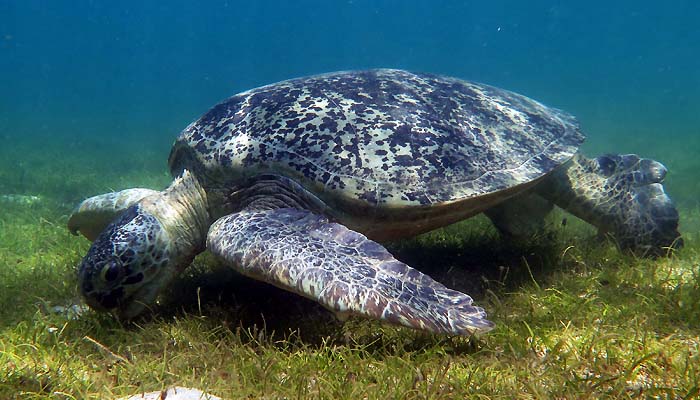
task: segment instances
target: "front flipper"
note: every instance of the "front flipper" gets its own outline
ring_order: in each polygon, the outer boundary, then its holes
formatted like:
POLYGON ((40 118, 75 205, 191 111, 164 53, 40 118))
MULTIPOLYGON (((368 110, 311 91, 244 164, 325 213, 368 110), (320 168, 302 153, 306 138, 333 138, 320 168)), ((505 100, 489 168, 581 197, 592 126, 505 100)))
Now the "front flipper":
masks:
POLYGON ((305 210, 285 208, 269 210, 244 210, 217 220, 210 229, 207 240, 208 249, 244 275, 266 282, 317 301, 343 319, 350 315, 359 315, 432 332, 464 335, 491 330, 494 324, 485 319, 486 315, 482 308, 472 305, 472 299, 467 295, 448 288, 424 274, 395 259, 385 248, 340 224, 329 222, 326 218, 305 210))
POLYGON ((75 235, 79 232, 89 240, 94 241, 99 234, 114 220, 122 213, 132 205, 136 203, 145 197, 159 192, 154 190, 141 188, 133 188, 117 192, 113 192, 91 197, 83 201, 75 208, 68 221, 67 226, 71 233, 75 235))

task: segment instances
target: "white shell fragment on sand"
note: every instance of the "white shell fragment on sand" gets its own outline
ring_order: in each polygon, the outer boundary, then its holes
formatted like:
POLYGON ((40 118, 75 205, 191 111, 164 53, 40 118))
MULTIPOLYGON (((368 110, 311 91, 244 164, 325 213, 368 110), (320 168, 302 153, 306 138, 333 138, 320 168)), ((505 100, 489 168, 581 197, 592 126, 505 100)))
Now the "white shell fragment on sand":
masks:
POLYGON ((224 400, 219 397, 205 393, 197 389, 181 387, 173 387, 162 391, 157 391, 139 394, 118 399, 119 400, 159 400, 163 399, 170 400, 224 400))

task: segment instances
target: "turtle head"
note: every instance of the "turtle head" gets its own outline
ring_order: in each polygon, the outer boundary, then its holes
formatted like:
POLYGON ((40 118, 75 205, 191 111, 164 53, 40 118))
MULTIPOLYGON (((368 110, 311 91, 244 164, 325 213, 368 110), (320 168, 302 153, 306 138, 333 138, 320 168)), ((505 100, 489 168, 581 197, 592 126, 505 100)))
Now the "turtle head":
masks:
POLYGON ((153 303, 160 292, 176 276, 190 264, 195 255, 203 249, 208 222, 208 214, 206 208, 206 198, 201 188, 186 171, 166 190, 144 198, 127 209, 96 238, 80 265, 78 274, 81 294, 92 308, 111 312, 122 318, 128 319, 137 316, 153 303))
POLYGON ((122 317, 130 318, 139 314, 154 301, 160 289, 168 283, 175 274, 169 235, 155 216, 144 210, 140 203, 130 207, 101 233, 92 245, 82 262, 79 271, 80 289, 88 304, 96 310, 110 310, 122 317))

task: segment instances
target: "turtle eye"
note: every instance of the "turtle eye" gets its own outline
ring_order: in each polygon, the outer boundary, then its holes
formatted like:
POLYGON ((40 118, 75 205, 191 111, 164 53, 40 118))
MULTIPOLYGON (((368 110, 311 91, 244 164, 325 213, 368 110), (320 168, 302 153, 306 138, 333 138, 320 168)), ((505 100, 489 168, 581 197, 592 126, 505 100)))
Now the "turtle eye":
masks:
POLYGON ((112 260, 104 265, 101 271, 101 276, 102 280, 108 282, 112 282, 116 280, 119 276, 120 267, 116 261, 112 260))

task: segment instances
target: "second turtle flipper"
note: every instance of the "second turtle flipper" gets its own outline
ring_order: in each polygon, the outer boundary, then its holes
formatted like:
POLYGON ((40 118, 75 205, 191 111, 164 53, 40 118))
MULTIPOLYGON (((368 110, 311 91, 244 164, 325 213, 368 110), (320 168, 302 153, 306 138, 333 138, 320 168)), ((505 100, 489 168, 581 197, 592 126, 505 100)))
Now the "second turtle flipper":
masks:
POLYGON ((217 256, 243 274, 315 300, 342 318, 353 314, 432 332, 463 335, 490 330, 493 326, 483 309, 474 305, 470 296, 448 288, 424 274, 395 259, 384 247, 339 224, 330 222, 324 217, 305 210, 285 208, 269 210, 246 210, 223 217, 213 224, 207 237, 207 248, 217 256))
POLYGON ((68 221, 67 226, 71 233, 75 235, 79 232, 89 240, 94 241, 99 234, 115 219, 131 206, 147 196, 158 193, 158 191, 142 188, 133 188, 116 192, 112 192, 91 197, 84 200, 75 208, 68 221))

